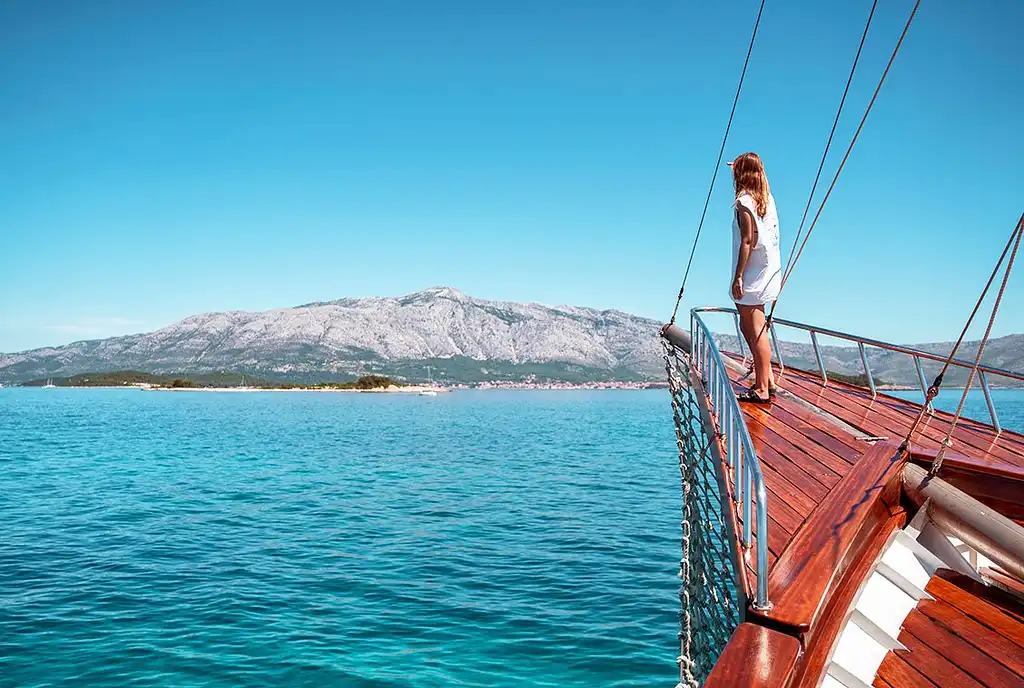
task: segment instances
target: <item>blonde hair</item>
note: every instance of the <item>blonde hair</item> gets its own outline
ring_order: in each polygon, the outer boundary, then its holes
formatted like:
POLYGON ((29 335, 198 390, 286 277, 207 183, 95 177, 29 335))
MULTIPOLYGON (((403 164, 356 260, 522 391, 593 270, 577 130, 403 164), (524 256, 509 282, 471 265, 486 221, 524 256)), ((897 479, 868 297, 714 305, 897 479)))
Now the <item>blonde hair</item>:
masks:
POLYGON ((756 153, 747 152, 737 157, 732 164, 735 192, 737 200, 744 193, 749 194, 753 200, 758 217, 763 217, 767 214, 770 189, 762 161, 756 153))

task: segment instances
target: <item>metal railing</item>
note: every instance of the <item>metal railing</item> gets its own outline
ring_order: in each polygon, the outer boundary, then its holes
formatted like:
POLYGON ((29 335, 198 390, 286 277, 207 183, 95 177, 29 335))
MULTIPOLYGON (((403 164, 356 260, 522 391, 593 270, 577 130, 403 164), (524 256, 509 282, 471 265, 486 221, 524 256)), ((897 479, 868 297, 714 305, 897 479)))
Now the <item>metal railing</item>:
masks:
MULTIPOLYGON (((945 364, 946 356, 826 328, 817 327, 794 321, 774 318, 770 330, 774 352, 778 363, 784 369, 784 361, 776 332, 776 325, 802 330, 809 333, 823 385, 827 385, 828 379, 818 343, 818 334, 857 344, 865 376, 873 397, 878 395, 866 352, 865 346, 907 355, 913 360, 922 393, 926 395, 928 386, 922 364, 922 359, 945 364)), ((991 396, 987 375, 994 375, 1024 382, 1024 373, 1011 371, 982 364, 978 368, 978 378, 989 412, 992 426, 998 435, 1001 431, 997 411, 991 396)), ((716 313, 731 314, 736 320, 736 328, 739 335, 738 313, 734 308, 703 307, 691 310, 691 321, 699 320, 705 332, 709 332, 698 314, 705 313, 716 313)), ((953 358, 950 366, 970 370, 975 363, 953 358)), ((739 336, 741 352, 743 353, 743 337, 739 336)))
POLYGON ((732 470, 733 486, 733 498, 738 510, 742 509, 743 530, 741 537, 743 546, 749 549, 753 543, 752 515, 756 517, 758 535, 756 545, 756 590, 753 605, 756 609, 765 610, 771 607, 768 597, 768 515, 767 492, 761 467, 720 352, 710 331, 699 315, 705 309, 693 309, 691 313, 690 331, 692 355, 702 379, 712 412, 718 425, 718 433, 724 440, 724 457, 728 467, 732 470))

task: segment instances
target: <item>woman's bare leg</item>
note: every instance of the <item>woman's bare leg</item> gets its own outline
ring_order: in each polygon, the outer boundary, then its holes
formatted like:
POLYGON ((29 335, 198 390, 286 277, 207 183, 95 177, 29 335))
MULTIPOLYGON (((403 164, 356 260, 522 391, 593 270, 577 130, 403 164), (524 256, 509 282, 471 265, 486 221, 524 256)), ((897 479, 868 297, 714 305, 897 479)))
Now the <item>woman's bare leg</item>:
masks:
POLYGON ((741 333, 749 351, 753 352, 753 344, 756 333, 753 329, 751 319, 747 317, 744 317, 743 310, 745 307, 737 304, 737 309, 740 315, 739 320, 741 333))
POLYGON ((764 327, 766 319, 763 306, 748 306, 737 304, 740 316, 741 329, 750 346, 754 363, 755 382, 753 389, 757 395, 767 399, 772 381, 771 356, 770 345, 767 331, 764 327))
MULTIPOLYGON (((741 315, 739 320, 740 324, 740 331, 747 346, 747 350, 751 352, 751 360, 748 375, 754 372, 754 363, 753 352, 755 348, 754 343, 756 340, 757 332, 754 328, 752 319, 748 317, 743 317, 741 310, 741 315)), ((738 310, 743 309, 745 307, 737 305, 738 310)))

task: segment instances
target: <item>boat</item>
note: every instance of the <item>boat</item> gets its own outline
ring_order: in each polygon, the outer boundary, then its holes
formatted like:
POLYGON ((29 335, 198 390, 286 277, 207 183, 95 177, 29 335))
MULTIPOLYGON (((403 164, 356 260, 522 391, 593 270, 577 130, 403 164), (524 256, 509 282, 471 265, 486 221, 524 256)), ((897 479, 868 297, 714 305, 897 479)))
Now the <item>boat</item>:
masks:
POLYGON ((57 387, 53 384, 52 379, 48 378, 46 383, 42 387, 46 389, 57 387))
MULTIPOLYGON (((1022 214, 959 340, 947 357, 861 335, 774 317, 776 300, 761 332, 771 340, 778 393, 767 405, 740 403, 737 397, 753 383, 735 309, 701 306, 690 309, 688 330, 676 324, 689 266, 672 317, 662 332, 683 489, 679 687, 876 688, 1024 686, 1024 435, 1002 428, 988 379, 1014 386, 1024 386, 1024 373, 984 365, 982 358, 1024 230, 1022 214), (880 391, 869 363, 880 351, 889 359, 901 357, 915 368, 922 395, 915 402, 880 391), (824 336, 858 348, 864 373, 855 382, 841 381, 826 368, 818 340, 824 336), (972 361, 956 358, 959 346, 1000 270, 1003 276, 986 332, 972 361), (967 380, 956 413, 944 413, 931 406, 947 373, 967 380), (784 358, 777 329, 810 339, 813 358, 797 367, 784 358), (986 422, 962 417, 963 403, 975 382, 989 409, 986 422), (716 334, 736 327, 739 351, 724 350, 716 334)), ((805 244, 861 131, 859 126, 804 237, 805 244)), ((876 98, 918 8, 917 2, 879 82, 876 98)), ((786 266, 782 286, 799 257, 798 251, 786 266)), ((864 36, 849 76, 852 81, 864 36)))
MULTIPOLYGON (((809 333, 817 353, 819 335, 837 338, 862 349, 866 386, 830 380, 823 364, 817 372, 787 368, 776 347, 775 371, 780 380, 780 393, 769 408, 737 403, 736 395, 750 385, 750 370, 741 354, 719 350, 706 319, 736 314, 729 308, 696 308, 691 313, 691 333, 672 325, 664 330, 665 343, 689 381, 672 383, 674 412, 688 431, 680 435, 689 552, 684 548, 684 616, 680 686, 844 686, 848 688, 979 685, 1024 685, 1024 490, 1024 436, 1001 428, 989 388, 988 376, 1023 383, 1024 374, 981 365, 980 386, 991 415, 989 423, 959 419, 937 476, 929 476, 955 416, 927 409, 924 385, 920 403, 888 395, 876 390, 865 350, 874 348, 911 358, 917 368, 942 361, 936 354, 781 319, 773 324, 809 333), (923 409, 925 422, 906 452, 899 444, 923 409)), ((970 368, 973 363, 955 359, 953 367, 970 368)))
MULTIPOLYGON (((433 389, 424 389, 419 392, 419 396, 437 396, 437 391, 433 389)), ((431 375, 431 370, 430 366, 427 366, 428 388, 433 386, 431 375)))

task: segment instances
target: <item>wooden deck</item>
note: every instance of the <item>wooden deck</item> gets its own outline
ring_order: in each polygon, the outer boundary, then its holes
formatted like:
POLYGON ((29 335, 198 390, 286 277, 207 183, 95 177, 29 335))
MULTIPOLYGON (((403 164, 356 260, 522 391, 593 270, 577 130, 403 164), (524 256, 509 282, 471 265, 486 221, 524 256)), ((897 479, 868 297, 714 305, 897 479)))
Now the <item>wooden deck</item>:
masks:
MULTIPOLYGON (((789 686, 817 685, 834 639, 863 578, 895 532, 904 526, 908 517, 900 497, 901 464, 895 451, 921 409, 920 405, 881 393, 873 399, 869 390, 832 381, 823 386, 818 376, 789 368, 779 379, 780 394, 771 406, 740 404, 759 459, 768 493, 768 533, 755 533, 755 538, 767 537, 769 556, 769 598, 775 606, 768 612, 749 611, 747 620, 798 639, 802 649, 787 680, 789 686)), ((993 602, 983 598, 991 589, 946 577, 934 579, 932 587, 955 599, 932 593, 936 600, 922 603, 906 620, 907 651, 889 653, 875 686, 894 688, 909 686, 1024 686, 1024 615, 1024 605, 1008 594, 998 617, 985 615, 993 602)), ((1019 523, 1024 523, 1024 436, 1005 430, 998 436, 990 426, 971 420, 960 420, 944 464, 942 478, 1019 523)), ((939 411, 927 415, 912 446, 912 461, 929 465, 950 427, 951 415, 939 411)), ((747 570, 746 591, 751 599, 756 577, 754 549, 740 550, 747 570)), ((729 373, 735 392, 743 392, 753 382, 739 365, 729 373)))
MULTIPOLYGON (((819 377, 803 371, 788 369, 779 378, 780 394, 770 406, 742 404, 743 413, 761 463, 769 496, 769 561, 774 562, 813 511, 879 438, 898 443, 902 441, 922 406, 881 392, 873 399, 869 390, 833 381, 823 386, 819 377)), ((953 445, 947 453, 947 466, 962 470, 965 464, 974 463, 978 473, 1018 475, 1024 472, 1024 436, 1007 430, 997 435, 991 427, 972 420, 962 419, 954 433, 953 445)), ((927 415, 920 428, 912 448, 917 455, 926 456, 937 451, 949 428, 953 416, 937 411, 927 415)), ((740 394, 752 384, 751 376, 729 371, 735 391, 740 394)), ((1009 516, 1024 523, 1024 513, 1009 516)))
POLYGON ((953 686, 1003 688, 1018 688, 1024 684, 1024 620, 1021 603, 996 590, 983 586, 964 576, 941 570, 924 589, 935 599, 921 601, 906 619, 898 639, 908 649, 890 651, 883 660, 874 683, 875 688, 900 688, 904 686, 953 686))

